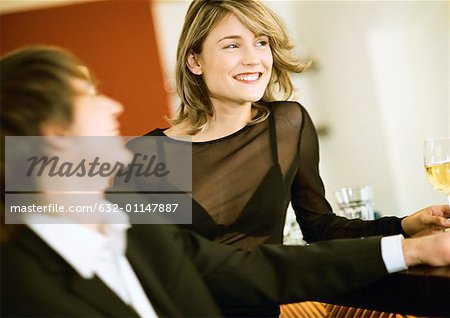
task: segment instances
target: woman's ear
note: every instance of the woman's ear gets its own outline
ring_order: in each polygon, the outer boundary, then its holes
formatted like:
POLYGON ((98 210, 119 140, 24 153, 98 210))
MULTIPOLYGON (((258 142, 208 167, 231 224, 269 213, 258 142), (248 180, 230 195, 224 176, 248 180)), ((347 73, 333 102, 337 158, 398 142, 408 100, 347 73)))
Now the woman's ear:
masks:
POLYGON ((203 73, 201 66, 201 64, 199 63, 197 55, 194 53, 190 53, 187 59, 187 61, 186 63, 189 69, 193 74, 198 75, 202 75, 203 73))

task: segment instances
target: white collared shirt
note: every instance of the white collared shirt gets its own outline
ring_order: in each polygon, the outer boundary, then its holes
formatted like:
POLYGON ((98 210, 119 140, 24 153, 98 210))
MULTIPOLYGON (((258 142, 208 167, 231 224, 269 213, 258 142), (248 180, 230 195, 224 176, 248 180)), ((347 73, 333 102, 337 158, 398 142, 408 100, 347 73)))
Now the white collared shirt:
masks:
POLYGON ((404 239, 403 235, 399 234, 398 235, 388 236, 381 238, 381 252, 384 263, 388 272, 392 273, 404 270, 408 268, 405 262, 402 246, 402 240, 404 239))
POLYGON ((31 215, 26 218, 26 224, 44 241, 66 261, 85 279, 91 279, 96 275, 122 300, 133 308, 141 317, 150 318, 157 316, 125 254, 126 244, 126 230, 130 227, 127 216, 124 214, 126 222, 119 224, 103 224, 104 234, 98 232, 82 224, 74 224, 68 219, 59 218, 43 215, 31 215))
MULTIPOLYGON (((40 215, 29 215, 25 223, 78 272, 84 279, 91 279, 96 275, 115 293, 127 304, 133 307, 141 317, 152 318, 157 316, 144 291, 125 255, 126 241, 126 231, 130 226, 127 218, 125 223, 104 225, 104 235, 80 224, 71 224, 69 219, 66 224, 60 217, 55 225, 55 217, 40 215)), ((402 235, 382 237, 381 242, 382 258, 389 273, 407 269, 401 246, 402 235)))

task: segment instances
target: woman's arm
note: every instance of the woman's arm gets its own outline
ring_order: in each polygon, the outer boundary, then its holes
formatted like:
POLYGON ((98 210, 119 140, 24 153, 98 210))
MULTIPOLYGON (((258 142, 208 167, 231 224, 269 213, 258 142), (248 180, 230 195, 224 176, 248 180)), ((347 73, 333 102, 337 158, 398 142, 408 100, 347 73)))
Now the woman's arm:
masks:
POLYGON ((301 227, 305 240, 309 242, 332 239, 381 235, 390 235, 402 233, 401 223, 401 219, 396 217, 386 217, 373 221, 363 221, 359 219, 348 219, 336 216, 332 211, 331 207, 325 198, 325 190, 319 172, 319 147, 317 134, 313 123, 307 111, 301 106, 300 107, 302 114, 301 118, 302 122, 298 143, 297 172, 291 186, 291 201, 297 217, 297 220, 301 227))

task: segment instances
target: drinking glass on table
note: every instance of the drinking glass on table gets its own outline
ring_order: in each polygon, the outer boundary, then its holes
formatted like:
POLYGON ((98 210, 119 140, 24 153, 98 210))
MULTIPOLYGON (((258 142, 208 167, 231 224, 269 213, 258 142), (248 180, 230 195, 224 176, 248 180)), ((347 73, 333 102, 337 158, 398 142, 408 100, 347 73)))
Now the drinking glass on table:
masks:
POLYGON ((339 210, 338 214, 345 217, 350 219, 359 218, 365 220, 374 220, 374 215, 372 197, 372 186, 363 186, 361 187, 347 187, 339 189, 335 192, 335 196, 339 206, 339 210))
POLYGON ((450 137, 433 137, 425 140, 424 151, 424 162, 426 174, 433 187, 447 196, 448 202, 450 206, 450 137))

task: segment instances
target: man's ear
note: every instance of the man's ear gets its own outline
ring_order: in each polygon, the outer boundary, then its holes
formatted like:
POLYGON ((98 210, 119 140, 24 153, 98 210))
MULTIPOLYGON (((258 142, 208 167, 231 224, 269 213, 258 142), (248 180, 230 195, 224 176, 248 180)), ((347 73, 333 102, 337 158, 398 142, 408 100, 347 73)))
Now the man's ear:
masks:
POLYGON ((67 135, 67 129, 64 125, 50 121, 46 121, 48 122, 44 122, 41 126, 41 134, 44 136, 63 136, 67 135))
POLYGON ((73 138, 69 138, 69 132, 66 126, 60 123, 56 123, 51 121, 46 121, 41 126, 41 134, 46 142, 47 146, 53 149, 63 150, 73 146, 71 143, 73 142, 73 138))
POLYGON ((193 74, 198 75, 202 75, 203 73, 201 65, 198 60, 198 56, 194 53, 190 53, 187 59, 187 61, 186 63, 189 69, 193 74))

